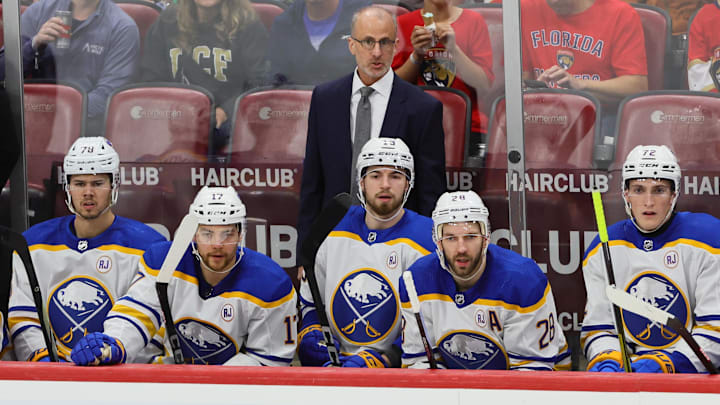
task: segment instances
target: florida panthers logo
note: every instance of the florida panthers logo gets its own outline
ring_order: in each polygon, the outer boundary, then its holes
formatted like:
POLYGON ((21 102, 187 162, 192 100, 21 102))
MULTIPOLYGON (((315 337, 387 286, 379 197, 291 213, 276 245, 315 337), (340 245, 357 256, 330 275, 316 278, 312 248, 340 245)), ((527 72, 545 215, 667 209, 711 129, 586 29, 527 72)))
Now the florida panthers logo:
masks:
MULTIPOLYGON (((637 276, 627 287, 627 292, 632 295, 651 305, 671 313, 686 325, 689 318, 689 314, 687 301, 678 287, 663 275, 655 272, 646 272, 637 276)), ((639 344, 651 348, 663 348, 672 344, 679 339, 679 335, 660 324, 651 321, 646 318, 628 311, 622 310, 624 326, 639 344)))
POLYGON ((191 318, 184 318, 175 323, 184 357, 188 363, 203 364, 223 364, 237 353, 237 346, 233 340, 229 337, 218 327, 200 320, 191 318))
POLYGON ((335 326, 349 342, 361 345, 373 343, 385 338, 394 328, 399 316, 399 310, 396 295, 391 283, 383 274, 371 269, 362 269, 351 273, 341 280, 336 289, 331 301, 332 317, 335 326))
POLYGON ((571 51, 562 49, 564 50, 557 50, 556 57, 557 61, 557 65, 558 65, 567 71, 573 65, 574 61, 574 55, 571 51))
POLYGON ((442 354, 445 364, 448 368, 463 369, 508 369, 507 355, 501 347, 490 338, 477 332, 466 330, 468 331, 455 331, 448 334, 441 338, 438 346, 442 354))
POLYGON ((107 289, 98 281, 88 277, 76 277, 65 281, 57 286, 49 298, 48 311, 52 328, 59 341, 60 346, 70 350, 74 347, 75 343, 86 334, 97 331, 103 331, 103 321, 113 305, 113 301, 107 289))

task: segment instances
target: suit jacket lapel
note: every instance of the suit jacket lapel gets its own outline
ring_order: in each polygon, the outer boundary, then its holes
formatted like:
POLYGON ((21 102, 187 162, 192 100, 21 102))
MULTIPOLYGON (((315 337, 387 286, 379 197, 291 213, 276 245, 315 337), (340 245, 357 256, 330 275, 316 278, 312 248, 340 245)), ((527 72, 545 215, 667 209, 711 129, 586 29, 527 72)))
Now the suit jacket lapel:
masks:
POLYGON ((350 100, 352 92, 352 87, 353 73, 345 78, 337 89, 337 95, 334 99, 335 104, 331 106, 332 111, 328 118, 328 122, 337 122, 337 125, 332 126, 328 125, 328 131, 338 131, 329 135, 336 147, 332 149, 340 158, 333 159, 340 165, 336 168, 341 173, 347 173, 347 181, 349 186, 350 179, 352 156, 352 148, 350 124, 350 100))
POLYGON ((394 75, 392 88, 382 127, 380 133, 380 137, 397 137, 399 133, 399 126, 405 115, 405 103, 407 98, 407 94, 399 83, 403 80, 403 79, 396 75, 394 75))

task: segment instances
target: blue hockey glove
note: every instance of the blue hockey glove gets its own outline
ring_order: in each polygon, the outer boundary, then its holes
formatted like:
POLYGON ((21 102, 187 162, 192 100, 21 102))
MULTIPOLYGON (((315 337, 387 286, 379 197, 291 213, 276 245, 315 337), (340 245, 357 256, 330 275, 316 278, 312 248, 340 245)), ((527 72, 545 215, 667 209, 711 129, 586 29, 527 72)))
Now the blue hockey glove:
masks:
MULTIPOLYGON (((44 348, 34 351, 28 360, 28 361, 35 362, 51 362, 49 355, 48 349, 44 348)), ((61 353, 58 353, 58 361, 62 363, 63 362, 68 362, 61 353)))
MULTIPOLYGON (((389 368, 389 366, 383 358, 381 353, 371 349, 367 349, 354 355, 340 357, 340 361, 343 367, 370 368, 389 368)), ((331 362, 327 362, 324 366, 331 366, 331 362)))
MULTIPOLYGON (((300 332, 298 336, 299 343, 298 348, 298 356, 300 361, 303 366, 321 366, 330 360, 323 335, 318 325, 312 325, 300 332)), ((339 354, 339 341, 333 336, 334 344, 339 354)))
POLYGON ((99 332, 93 332, 80 339, 71 352, 71 358, 75 364, 82 366, 104 364, 117 364, 125 361, 125 352, 122 346, 118 340, 99 332))
POLYGON ((632 363, 632 371, 640 373, 656 373, 697 372, 691 362, 681 352, 669 352, 658 350, 645 353, 636 358, 632 363))
POLYGON ((599 361, 591 368, 587 371, 594 372, 622 372, 624 371, 620 364, 616 360, 606 359, 608 360, 599 361))

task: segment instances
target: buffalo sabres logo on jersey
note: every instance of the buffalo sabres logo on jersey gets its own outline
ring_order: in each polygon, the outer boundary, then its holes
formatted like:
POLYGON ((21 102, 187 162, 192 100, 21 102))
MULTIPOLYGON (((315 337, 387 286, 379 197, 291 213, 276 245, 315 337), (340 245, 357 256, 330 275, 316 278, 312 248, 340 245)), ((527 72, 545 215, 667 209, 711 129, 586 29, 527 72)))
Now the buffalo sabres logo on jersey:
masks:
MULTIPOLYGON (((689 316, 688 305, 685 297, 677 286, 663 275, 655 272, 648 272, 638 275, 628 286, 626 292, 651 305, 673 314, 686 326, 689 316)), ((624 326, 639 344, 651 348, 663 348, 674 343, 680 337, 674 331, 648 319, 628 311, 622 310, 624 326)))
POLYGON ((103 322, 112 305, 112 300, 107 290, 100 282, 90 278, 78 277, 67 280, 59 285, 49 297, 48 312, 53 330, 61 345, 68 349, 72 349, 77 341, 88 333, 103 330, 103 322))
POLYGON ((480 333, 467 330, 469 331, 455 331, 448 334, 444 337, 440 339, 439 345, 445 364, 448 368, 461 369, 508 369, 508 363, 506 355, 501 347, 490 338, 480 333))
POLYGON ((376 342, 384 338, 394 327, 399 316, 398 302, 392 285, 384 275, 372 269, 360 269, 348 275, 340 281, 332 298, 331 307, 331 315, 336 327, 348 341, 360 345, 376 342))
POLYGON ((188 363, 201 364, 223 364, 237 353, 236 343, 219 328, 213 325, 197 319, 189 318, 185 318, 175 323, 184 357, 188 363))
POLYGON ((566 70, 567 70, 573 65, 574 61, 574 55, 571 51, 567 50, 558 50, 556 54, 557 65, 566 70))

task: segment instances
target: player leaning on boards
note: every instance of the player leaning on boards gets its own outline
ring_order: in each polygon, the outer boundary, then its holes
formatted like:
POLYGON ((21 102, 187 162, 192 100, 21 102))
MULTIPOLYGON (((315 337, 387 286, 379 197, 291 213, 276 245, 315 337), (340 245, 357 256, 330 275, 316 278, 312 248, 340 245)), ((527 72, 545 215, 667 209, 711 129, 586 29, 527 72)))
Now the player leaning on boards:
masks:
MULTIPOLYGON (((266 256, 244 247, 246 210, 233 187, 206 187, 199 191, 189 209, 189 214, 197 218, 198 224, 193 241, 185 250, 179 263, 175 268, 168 289, 169 302, 185 363, 207 364, 285 366, 290 364, 296 348, 296 294, 290 279, 282 268, 266 256)), ((154 359, 159 363, 172 363, 171 347, 166 334, 155 284, 158 272, 171 246, 171 241, 151 246, 145 254, 140 264, 149 275, 134 284, 126 296, 114 306, 105 324, 105 334, 98 333, 87 336, 76 345, 72 353, 72 360, 79 365, 109 364, 131 362, 150 336, 161 330, 165 338, 166 356, 154 359), (109 356, 104 356, 103 349, 109 349, 109 356)))
MULTIPOLYGON (((362 148, 356 165, 359 196, 362 206, 353 206, 322 244, 316 256, 315 274, 336 344, 341 354, 340 361, 343 367, 399 367, 401 350, 399 339, 401 320, 397 291, 399 277, 416 259, 429 253, 433 245, 427 231, 432 225, 431 220, 403 207, 414 184, 414 161, 409 149, 400 138, 371 138, 362 148)), ((328 365, 330 359, 321 334, 319 321, 308 281, 303 277, 300 291, 303 321, 299 339, 298 355, 303 365, 317 366, 328 365)))
MULTIPOLYGON (((111 208, 117 201, 119 182, 119 157, 109 141, 101 137, 83 137, 76 140, 65 157, 63 165, 63 178, 67 207, 74 215, 51 219, 32 227, 23 234, 27 240, 56 341, 60 358, 69 361, 70 350, 85 334, 102 330, 103 321, 113 305, 127 290, 138 274, 138 264, 146 248, 153 243, 164 241, 164 237, 146 225, 114 214, 111 208)), ((15 355, 18 360, 47 361, 48 352, 44 341, 27 276, 21 260, 16 255, 13 259, 13 277, 8 319, 15 355)))
MULTIPOLYGON (((480 369, 547 370, 569 368, 570 354, 561 328, 557 321, 554 299, 548 280, 535 262, 489 242, 490 231, 489 212, 478 195, 472 191, 444 193, 439 199, 433 212, 433 239, 436 244, 436 253, 420 258, 407 270, 412 274, 420 304, 420 313, 428 340, 439 368, 480 369)), ((404 319, 403 344, 403 367, 429 368, 429 360, 424 350, 416 321, 412 312, 404 278, 400 284, 400 296, 404 319)))
MULTIPOLYGON (((673 153, 665 146, 635 146, 628 155, 622 169, 623 197, 629 218, 607 228, 617 287, 642 300, 673 314, 685 325, 714 364, 720 364, 720 259, 720 244, 717 237, 720 221, 707 214, 674 211, 680 188, 681 170, 673 153)), ((590 371, 622 371, 618 340, 612 316, 611 305, 604 292, 606 284, 603 254, 597 236, 588 248, 583 265, 583 271, 587 292, 586 314, 583 323, 581 338, 590 371)), ((677 333, 634 313, 622 310, 623 325, 630 352, 635 354, 631 367, 635 372, 697 372, 704 369, 700 361, 677 333)))

